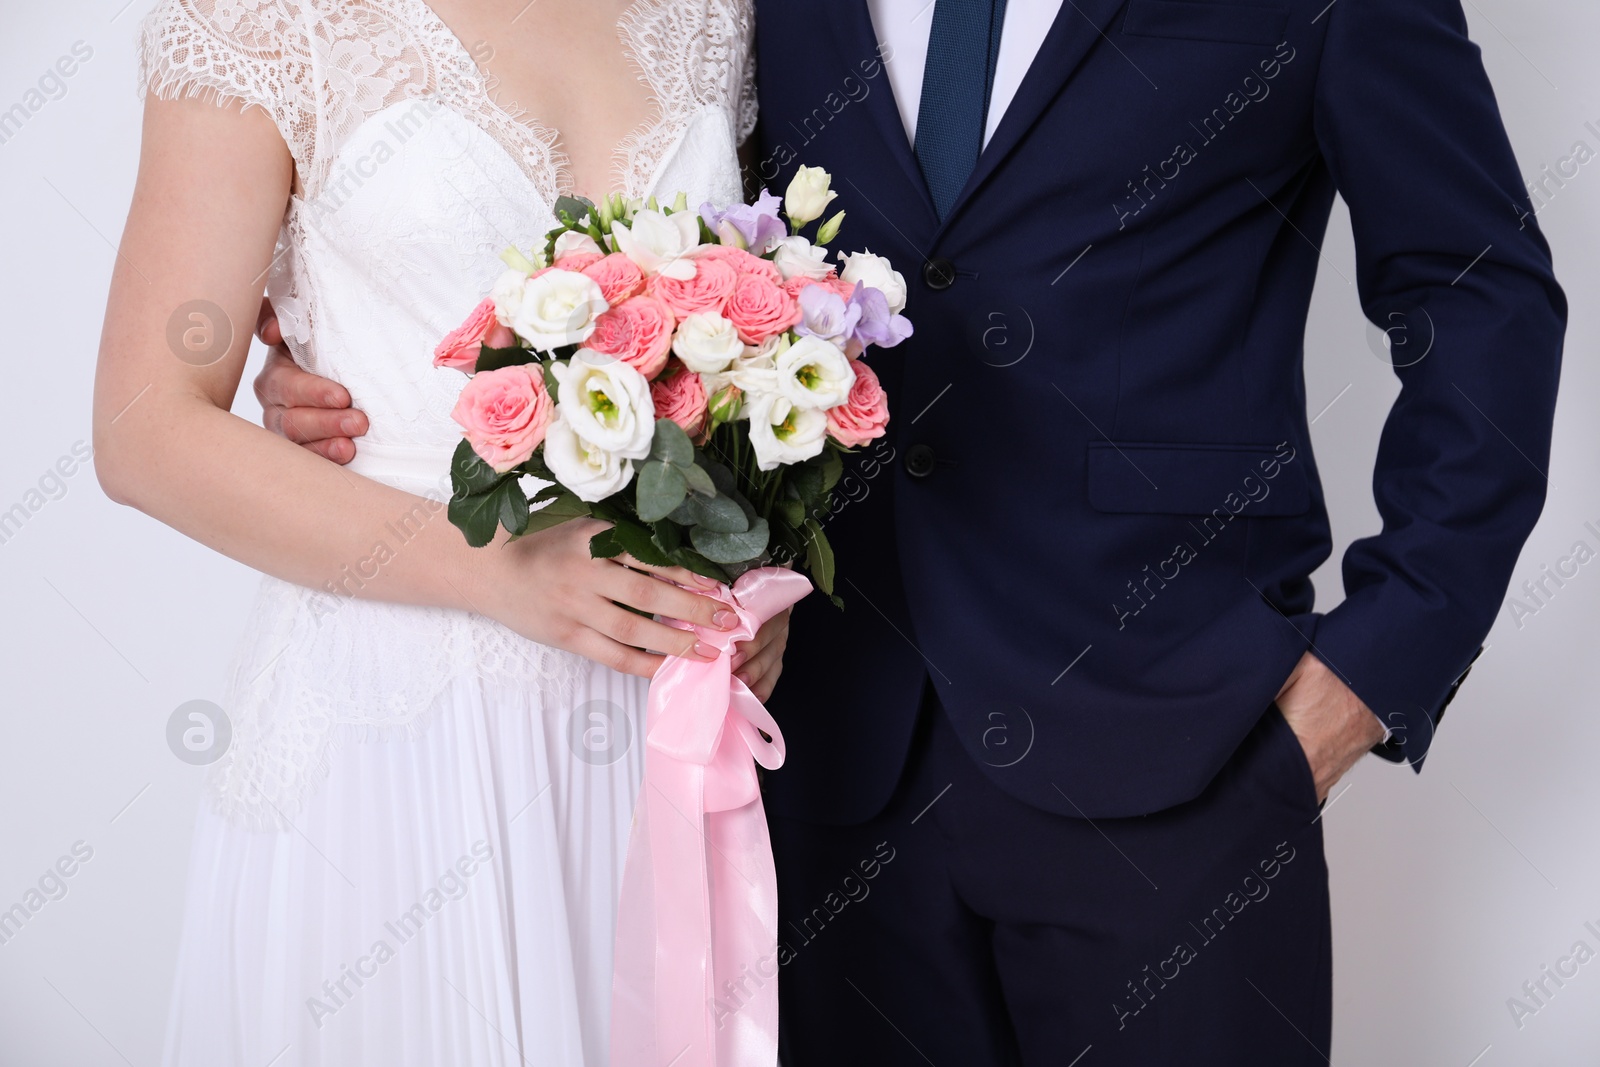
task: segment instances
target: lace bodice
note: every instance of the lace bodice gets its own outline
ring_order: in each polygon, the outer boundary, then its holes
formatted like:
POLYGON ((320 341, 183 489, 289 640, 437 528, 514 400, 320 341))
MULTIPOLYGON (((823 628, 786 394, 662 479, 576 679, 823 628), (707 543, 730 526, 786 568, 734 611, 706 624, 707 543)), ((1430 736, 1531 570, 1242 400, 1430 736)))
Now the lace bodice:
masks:
MULTIPOLYGON (((497 256, 507 245, 533 246, 554 224, 555 197, 573 191, 556 133, 496 99, 473 57, 423 0, 163 0, 143 23, 141 83, 162 99, 188 96, 261 108, 271 116, 295 162, 296 180, 267 284, 292 354, 304 367, 343 383, 371 425, 349 469, 425 497, 448 493, 448 465, 460 432, 448 416, 465 377, 431 365, 431 348, 474 307, 502 268, 497 256)), ((570 690, 586 663, 531 643, 478 616, 345 599, 267 579, 227 693, 235 743, 212 775, 218 807, 259 824, 282 824, 314 785, 336 726, 415 729, 442 688, 466 673, 501 679, 556 696, 570 690)), ((616 189, 632 196, 688 194, 692 203, 741 199, 736 147, 752 128, 751 0, 639 0, 620 20, 618 62, 632 62, 649 88, 657 112, 616 149, 616 189)))

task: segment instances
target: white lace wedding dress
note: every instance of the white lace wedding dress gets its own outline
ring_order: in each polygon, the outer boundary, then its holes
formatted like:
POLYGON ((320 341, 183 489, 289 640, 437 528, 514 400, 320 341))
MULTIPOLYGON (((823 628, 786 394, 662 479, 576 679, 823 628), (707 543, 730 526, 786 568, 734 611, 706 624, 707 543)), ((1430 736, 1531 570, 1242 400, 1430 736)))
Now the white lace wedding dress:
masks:
MULTIPOLYGON (((594 1067, 605 1063, 614 911, 642 758, 644 683, 523 639, 480 616, 350 598, 424 523, 447 520, 423 503, 394 519, 375 548, 319 591, 265 579, 224 696, 233 744, 211 772, 196 834, 165 1063, 201 1067, 489 1066, 594 1067)), ((556 196, 571 191, 556 133, 496 102, 471 56, 423 0, 162 0, 144 23, 141 82, 150 94, 256 105, 271 115, 293 155, 297 180, 268 285, 291 349, 303 366, 343 383, 371 421, 350 471, 438 500, 448 494, 448 461, 460 435, 448 416, 464 376, 430 366, 433 344, 462 320, 500 270, 499 251, 543 239, 556 196)), ((687 191, 692 203, 741 199, 736 147, 753 125, 750 0, 640 0, 619 23, 617 63, 631 62, 650 89, 658 114, 616 150, 616 188, 634 197, 687 191)))

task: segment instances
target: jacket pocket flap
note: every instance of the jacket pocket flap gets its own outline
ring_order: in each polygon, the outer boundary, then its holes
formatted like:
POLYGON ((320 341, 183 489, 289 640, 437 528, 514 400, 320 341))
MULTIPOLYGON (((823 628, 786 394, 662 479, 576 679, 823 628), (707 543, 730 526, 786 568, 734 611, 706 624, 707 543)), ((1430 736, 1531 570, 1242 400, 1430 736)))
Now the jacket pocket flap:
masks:
POLYGON ((1284 8, 1188 0, 1131 0, 1123 28, 1125 34, 1266 45, 1280 43, 1287 24, 1288 11, 1284 8))
POLYGON ((1205 515, 1217 509, 1254 516, 1281 516, 1302 514, 1310 508, 1310 489, 1305 466, 1294 463, 1295 452, 1290 445, 1091 442, 1086 460, 1089 504, 1100 512, 1205 515))

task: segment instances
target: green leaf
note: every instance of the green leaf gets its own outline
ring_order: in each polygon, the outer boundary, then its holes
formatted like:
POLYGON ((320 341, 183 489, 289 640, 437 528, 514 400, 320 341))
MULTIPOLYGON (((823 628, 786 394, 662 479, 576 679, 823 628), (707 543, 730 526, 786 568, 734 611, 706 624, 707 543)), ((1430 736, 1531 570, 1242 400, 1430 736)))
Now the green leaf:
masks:
POLYGON ((717 492, 716 486, 709 472, 703 467, 697 463, 692 463, 687 466, 677 468, 684 477, 690 492, 703 497, 714 497, 717 492))
POLYGON ((652 538, 657 547, 669 557, 682 546, 685 531, 683 526, 671 520, 666 520, 651 523, 652 538))
POLYGON ((790 468, 785 472, 787 486, 793 490, 808 511, 818 504, 823 493, 825 476, 821 467, 809 462, 790 468))
POLYGON ((681 467, 688 467, 694 463, 694 447, 684 430, 670 419, 656 419, 651 452, 651 458, 681 467))
POLYGON ((586 198, 563 195, 557 198, 554 208, 554 214, 559 220, 564 212, 570 216, 573 223, 578 223, 588 214, 594 210, 594 204, 586 198))
POLYGON ((496 489, 485 493, 453 498, 448 505, 447 514, 450 522, 462 531, 469 545, 476 548, 485 546, 493 540, 500 522, 501 495, 496 489))
POLYGON ((629 554, 642 563, 653 566, 671 566, 671 559, 657 547, 648 528, 629 521, 622 521, 615 524, 611 531, 613 539, 629 554))
POLYGON ((621 554, 624 550, 620 542, 615 538, 614 528, 607 528, 592 536, 590 542, 591 558, 602 559, 611 559, 621 554))
POLYGON ((587 517, 590 513, 589 506, 569 491, 559 486, 550 486, 540 491, 529 504, 536 506, 548 500, 548 504, 530 512, 524 534, 551 528, 576 518, 587 517))
POLYGON ((639 468, 636 492, 636 508, 641 521, 651 523, 666 518, 685 500, 688 491, 684 475, 679 468, 659 460, 651 460, 643 463, 639 468))
POLYGON ((522 365, 539 362, 539 357, 529 349, 518 346, 502 348, 493 348, 482 346, 475 367, 475 372, 480 373, 504 368, 509 366, 522 365))
POLYGON ((467 440, 463 439, 458 445, 452 457, 451 470, 453 486, 457 497, 479 495, 490 491, 509 475, 501 474, 478 456, 467 440))
POLYGON ((757 518, 748 531, 735 533, 714 531, 704 526, 696 526, 691 531, 691 539, 695 549, 713 562, 724 564, 734 564, 748 562, 759 558, 766 549, 769 536, 768 524, 765 519, 757 518))
POLYGON ((723 582, 730 582, 730 576, 722 567, 690 548, 681 546, 670 554, 672 562, 689 570, 694 573, 723 582))
POLYGON ((546 389, 553 401, 559 401, 559 382, 553 370, 554 360, 543 362, 542 367, 546 389))
POLYGON ((813 519, 808 519, 805 524, 808 535, 806 546, 807 567, 817 588, 832 598, 835 578, 835 560, 833 550, 820 523, 813 519))
POLYGON ((776 509, 778 513, 789 526, 797 528, 804 524, 806 517, 805 505, 797 498, 787 498, 777 502, 776 509))
POLYGON ((711 531, 721 533, 744 533, 751 527, 751 520, 737 502, 727 496, 720 495, 715 497, 690 496, 670 515, 673 520, 686 526, 703 527, 711 531))
POLYGON ((720 463, 702 457, 703 464, 710 475, 717 492, 722 495, 730 495, 734 493, 736 486, 736 480, 734 475, 728 467, 720 463))
POLYGON ((500 523, 514 538, 526 533, 529 522, 529 510, 527 497, 518 479, 512 477, 494 491, 501 498, 498 511, 500 523))
POLYGON ((843 459, 842 454, 837 448, 829 445, 819 457, 823 475, 823 483, 822 487, 824 492, 831 492, 842 477, 843 469, 843 459))

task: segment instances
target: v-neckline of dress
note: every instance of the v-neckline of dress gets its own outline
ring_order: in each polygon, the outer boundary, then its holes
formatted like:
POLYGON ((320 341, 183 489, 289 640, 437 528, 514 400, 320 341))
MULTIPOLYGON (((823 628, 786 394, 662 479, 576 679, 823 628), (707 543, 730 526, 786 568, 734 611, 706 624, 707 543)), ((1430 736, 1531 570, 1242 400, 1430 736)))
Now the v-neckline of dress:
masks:
POLYGON ((674 120, 664 107, 663 96, 650 73, 636 57, 634 27, 639 20, 666 0, 635 0, 626 7, 614 27, 622 48, 621 59, 633 66, 635 77, 647 90, 651 113, 611 149, 609 187, 598 190, 575 190, 570 161, 564 150, 564 132, 547 124, 515 102, 501 103, 490 89, 494 77, 481 67, 459 36, 434 9, 428 0, 399 0, 413 7, 419 20, 455 54, 455 59, 475 73, 483 106, 512 127, 541 145, 550 163, 550 187, 559 195, 583 194, 592 198, 615 192, 643 196, 655 180, 657 167, 645 175, 629 174, 627 165, 642 144, 674 120))

